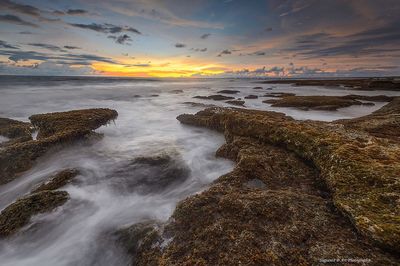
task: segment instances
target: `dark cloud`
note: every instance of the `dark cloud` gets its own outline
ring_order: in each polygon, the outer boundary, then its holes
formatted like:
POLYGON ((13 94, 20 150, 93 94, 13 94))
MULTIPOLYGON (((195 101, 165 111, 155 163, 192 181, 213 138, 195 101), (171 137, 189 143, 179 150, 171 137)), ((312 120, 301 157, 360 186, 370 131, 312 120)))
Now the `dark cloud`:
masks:
POLYGON ((207 50, 207 48, 191 48, 190 50, 197 52, 206 52, 207 50))
POLYGON ((65 52, 67 51, 55 45, 42 43, 29 43, 28 45, 36 47, 44 48, 55 52, 65 52))
POLYGON ((262 56, 266 55, 266 52, 262 51, 257 51, 253 53, 250 53, 249 55, 262 56))
POLYGON ((63 61, 68 62, 71 64, 77 64, 77 65, 90 63, 91 62, 102 62, 115 64, 118 63, 109 58, 90 54, 74 54, 68 53, 55 55, 53 54, 49 54, 33 51, 12 51, 0 50, 0 55, 7 56, 9 60, 15 62, 32 60, 45 61, 63 61))
POLYGON ((88 13, 88 11, 87 10, 79 9, 68 9, 66 12, 66 14, 71 15, 83 15, 88 13))
POLYGON ((116 43, 123 44, 127 44, 132 41, 131 37, 129 35, 125 34, 123 35, 122 35, 116 38, 116 43))
POLYGON ((175 46, 177 48, 182 48, 186 47, 186 45, 181 43, 176 43, 175 46))
POLYGON ((113 33, 111 34, 126 32, 131 32, 136 34, 140 34, 142 33, 138 30, 132 27, 126 26, 119 26, 111 24, 106 23, 104 24, 98 24, 94 23, 88 24, 78 24, 70 23, 69 25, 80 28, 85 29, 93 30, 94 31, 104 33, 113 33))
POLYGON ((27 35, 34 34, 32 32, 28 31, 22 31, 20 32, 18 33, 20 34, 27 35))
POLYGON ((136 64, 128 64, 124 66, 126 67, 149 67, 152 65, 149 63, 138 63, 136 64))
POLYGON ((5 9, 12 10, 16 12, 37 17, 40 17, 40 10, 37 8, 33 6, 29 5, 20 4, 7 0, 0 0, 0 5, 5 9))
POLYGON ((221 53, 216 56, 221 57, 223 55, 228 55, 232 54, 232 51, 227 49, 224 50, 220 52, 221 53))
POLYGON ((17 46, 11 45, 4 41, 0 40, 0 48, 9 49, 19 49, 17 46))
POLYGON ((79 47, 66 45, 63 47, 66 49, 72 50, 77 49, 82 49, 79 47))
POLYGON ((209 33, 208 33, 201 35, 200 39, 201 38, 202 39, 206 39, 212 34, 209 33))
POLYGON ((265 31, 270 32, 274 29, 271 27, 269 27, 265 29, 265 31))
POLYGON ((0 15, 0 22, 5 22, 20 25, 35 27, 37 27, 39 26, 35 24, 27 21, 23 20, 17 16, 8 14, 4 15, 0 15))

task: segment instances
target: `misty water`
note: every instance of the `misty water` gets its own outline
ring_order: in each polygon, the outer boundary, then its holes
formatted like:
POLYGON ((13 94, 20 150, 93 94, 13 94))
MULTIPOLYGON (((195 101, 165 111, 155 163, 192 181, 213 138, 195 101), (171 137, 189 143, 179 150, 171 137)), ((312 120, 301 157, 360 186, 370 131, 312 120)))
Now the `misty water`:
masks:
MULTIPOLYGON (((0 187, 0 210, 24 195, 29 194, 32 189, 54 173, 67 168, 75 168, 80 171, 76 181, 61 189, 70 193, 70 200, 54 211, 34 216, 28 225, 13 237, 0 241, 0 265, 5 266, 34 265, 128 265, 130 258, 124 251, 109 235, 116 230, 137 223, 150 220, 167 221, 180 200, 206 189, 212 181, 233 168, 233 162, 215 157, 215 150, 225 142, 221 134, 205 129, 182 125, 175 118, 181 113, 194 113, 204 108, 185 103, 192 102, 229 106, 223 102, 193 99, 197 95, 209 95, 223 89, 232 89, 241 91, 236 98, 253 94, 261 96, 267 92, 293 92, 299 95, 345 95, 353 93, 365 95, 396 94, 392 92, 374 91, 350 91, 343 88, 304 87, 262 84, 265 90, 252 90, 256 85, 253 80, 227 79, 153 80, 62 78, 2 78, 0 80, 0 116, 26 121, 33 114, 87 108, 104 107, 118 110, 119 116, 115 121, 95 131, 104 135, 102 139, 77 143, 53 151, 38 160, 34 167, 12 182, 0 187), (132 167, 132 161, 138 157, 148 157, 167 154, 175 167, 183 171, 183 176, 169 185, 157 185, 157 179, 162 173, 156 168, 132 167), (148 179, 152 185, 148 187, 134 186, 137 179, 148 179)), ((335 111, 301 111, 291 108, 274 108, 262 102, 265 98, 246 100, 245 108, 280 111, 299 119, 311 119, 328 121, 365 115, 381 107, 386 103, 378 103, 374 106, 353 106, 335 111)), ((2 137, 0 142, 8 140, 2 137)))

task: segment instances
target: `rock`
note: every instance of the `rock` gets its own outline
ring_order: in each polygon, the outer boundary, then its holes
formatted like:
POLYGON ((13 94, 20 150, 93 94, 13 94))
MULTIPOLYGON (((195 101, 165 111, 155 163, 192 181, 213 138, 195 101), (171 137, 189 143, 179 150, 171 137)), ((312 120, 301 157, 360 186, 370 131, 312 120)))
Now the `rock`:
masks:
POLYGON ((210 104, 199 103, 193 102, 183 102, 183 104, 189 105, 193 107, 216 107, 216 105, 210 104))
POLYGON ((10 139, 20 138, 31 139, 32 129, 31 130, 32 125, 29 123, 19 121, 6 118, 1 118, 0 116, 0 135, 4 136, 10 139))
POLYGON ((246 99, 256 99, 259 97, 256 95, 249 95, 244 97, 246 99))
POLYGON ((272 107, 290 107, 307 108, 317 110, 328 110, 333 111, 339 108, 348 107, 354 105, 363 105, 363 103, 359 101, 338 96, 286 96, 273 102, 269 101, 268 103, 272 103, 272 107))
POLYGON ((175 89, 177 90, 173 90, 168 93, 177 94, 183 93, 183 90, 179 89, 175 89))
POLYGON ((275 92, 273 93, 267 93, 262 96, 263 97, 275 97, 279 98, 291 96, 295 96, 295 94, 293 93, 276 92, 275 92))
POLYGON ((368 101, 385 102, 389 102, 391 101, 396 97, 383 95, 371 96, 358 95, 350 94, 352 95, 348 95, 341 97, 345 99, 362 100, 368 101))
POLYGON ((398 201, 400 197, 400 158, 398 154, 400 147, 400 100, 396 99, 371 115, 361 118, 331 122, 311 121, 297 121, 280 113, 232 108, 210 108, 193 115, 182 115, 177 117, 182 123, 214 129, 225 133, 227 143, 218 154, 237 159, 238 165, 233 172, 219 178, 210 189, 179 204, 174 214, 170 229, 174 234, 174 239, 161 257, 177 264, 192 263, 199 261, 205 264, 227 264, 239 260, 244 264, 294 264, 309 263, 328 256, 341 257, 368 257, 377 265, 394 265, 399 261, 385 252, 400 253, 400 230, 398 201), (262 180, 268 189, 244 191, 243 183, 255 178, 262 180), (277 153, 264 154, 276 148, 287 155, 278 157, 277 153), (290 154, 300 159, 287 160, 290 154), (298 166, 301 161, 309 162, 303 167, 298 166), (333 212, 329 205, 334 206, 338 213, 333 212), (352 232, 353 228, 357 231, 357 236, 352 232), (275 166, 282 161, 283 165, 275 166))
POLYGON ((234 97, 219 95, 212 95, 208 96, 195 96, 192 98, 205 99, 219 101, 235 99, 234 97))
POLYGON ((387 78, 377 78, 343 79, 333 79, 335 80, 321 79, 316 80, 308 79, 301 80, 299 79, 290 79, 272 80, 261 82, 267 84, 293 84, 297 86, 341 86, 354 89, 355 90, 389 90, 400 91, 400 82, 393 78, 387 78))
POLYGON ((59 172, 55 175, 51 177, 50 177, 48 181, 40 185, 36 188, 32 190, 32 193, 35 193, 46 190, 55 190, 60 188, 66 185, 72 181, 78 174, 79 172, 75 169, 66 169, 64 170, 59 172))
POLYGON ((6 237, 11 235, 18 231, 21 228, 29 223, 31 217, 37 214, 51 211, 57 207, 62 205, 68 200, 69 196, 67 192, 63 191, 40 191, 42 192, 35 193, 19 199, 4 209, 0 214, 0 237, 6 237))
POLYGON ((227 94, 236 94, 240 92, 241 91, 235 90, 229 90, 228 89, 224 90, 218 91, 218 93, 227 94))
POLYGON ((252 89, 257 90, 262 90, 264 88, 262 87, 255 87, 252 89))
POLYGON ((153 221, 139 223, 119 230, 115 234, 117 242, 123 247, 132 258, 131 265, 157 265, 157 259, 160 254, 160 246, 162 242, 159 231, 160 225, 153 221))
POLYGON ((32 123, 39 131, 36 141, 31 139, 28 141, 14 143, 0 150, 0 184, 4 184, 11 181, 16 178, 18 174, 29 169, 37 158, 41 156, 55 146, 86 138, 95 133, 92 131, 116 118, 118 114, 114 109, 88 109, 46 114, 34 115, 30 117, 32 123))
POLYGON ((185 181, 189 177, 190 170, 180 158, 174 158, 167 154, 163 154, 150 157, 139 157, 126 164, 121 166, 120 169, 113 173, 112 176, 113 186, 120 191, 125 191, 129 193, 133 191, 145 194, 154 193, 158 193, 172 186, 185 181))
POLYGON ((240 106, 244 106, 245 101, 241 100, 230 100, 228 101, 225 102, 232 105, 240 106))

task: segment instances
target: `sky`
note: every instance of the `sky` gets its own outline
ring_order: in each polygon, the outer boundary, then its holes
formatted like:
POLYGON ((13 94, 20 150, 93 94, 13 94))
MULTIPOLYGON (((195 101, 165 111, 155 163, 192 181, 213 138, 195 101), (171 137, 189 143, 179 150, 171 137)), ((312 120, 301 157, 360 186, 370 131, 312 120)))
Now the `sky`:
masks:
POLYGON ((0 0, 0 75, 91 75, 149 77, 329 77, 385 76, 400 75, 400 0, 394 0, 189 0, 68 0, 0 0))

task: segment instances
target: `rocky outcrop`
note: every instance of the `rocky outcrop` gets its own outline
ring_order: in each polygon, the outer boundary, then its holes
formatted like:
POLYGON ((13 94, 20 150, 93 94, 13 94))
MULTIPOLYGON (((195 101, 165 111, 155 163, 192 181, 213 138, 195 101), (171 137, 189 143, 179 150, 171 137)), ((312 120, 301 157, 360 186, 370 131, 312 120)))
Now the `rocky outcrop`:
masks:
POLYGON ((244 97, 246 99, 256 99, 259 97, 256 95, 249 95, 244 97))
POLYGON ((46 190, 55 190, 60 188, 66 185, 72 181, 78 174, 78 170, 74 169, 66 169, 59 172, 53 176, 49 178, 46 182, 39 185, 39 186, 32 190, 32 193, 35 193, 46 190))
POLYGON ((245 102, 246 101, 240 100, 228 100, 230 101, 226 101, 226 103, 237 106, 244 106, 245 102))
POLYGON ((161 154, 159 155, 144 157, 138 157, 120 166, 118 170, 112 173, 111 179, 112 181, 112 186, 120 192, 132 193, 132 191, 145 194, 158 193, 172 186, 185 181, 189 177, 190 170, 178 155, 161 154))
POLYGON ((32 194, 25 197, 19 199, 4 209, 0 214, 0 237, 7 237, 15 233, 24 226, 28 224, 32 216, 41 213, 48 212, 63 204, 68 200, 69 196, 67 192, 63 191, 49 191, 47 190, 32 194))
POLYGON ((267 93, 262 96, 263 97, 269 97, 278 98, 291 96, 295 96, 297 94, 291 93, 279 92, 275 92, 273 93, 267 93))
MULTIPOLYGON (((349 219, 359 233, 380 246, 388 250, 400 251, 400 231, 398 202, 400 198, 399 176, 400 172, 400 159, 398 155, 399 143, 376 137, 366 133, 372 129, 368 126, 364 127, 365 119, 378 119, 375 130, 381 125, 386 126, 385 122, 391 124, 393 129, 399 130, 399 101, 396 100, 379 111, 363 119, 350 120, 333 123, 305 121, 296 121, 280 113, 235 109, 207 109, 194 115, 182 115, 178 117, 181 122, 194 125, 204 126, 225 132, 228 142, 235 136, 248 137, 260 142, 282 147, 309 162, 320 172, 320 177, 330 192, 334 206, 345 216, 349 219)), ((387 136, 394 137, 389 132, 387 136)), ((379 137, 386 137, 384 133, 379 137)))
POLYGON ((236 94, 240 92, 241 91, 235 90, 230 90, 226 89, 224 90, 218 91, 218 93, 227 94, 236 94))
POLYGON ((333 79, 335 80, 321 79, 316 80, 308 79, 292 79, 272 80, 261 82, 267 84, 293 84, 297 86, 342 86, 350 88, 357 90, 389 90, 400 91, 400 81, 393 78, 363 78, 361 79, 333 79))
MULTIPOLYGON (((328 110, 332 111, 336 110, 340 108, 347 107, 354 105, 375 105, 372 103, 366 103, 356 100, 356 95, 351 95, 355 97, 341 96, 285 96, 279 99, 273 99, 262 101, 265 103, 271 104, 271 106, 276 107, 295 107, 303 110, 307 110, 311 109, 316 110, 328 110)), ((363 99, 367 99, 366 95, 363 99)))
POLYGON ((375 123, 376 127, 390 121, 399 133, 400 103, 396 99, 380 110, 364 118, 331 122, 297 121, 281 113, 231 108, 210 108, 193 115, 180 115, 178 120, 186 124, 210 128, 224 133, 227 143, 217 151, 217 155, 235 160, 237 164, 234 170, 216 180, 208 190, 180 202, 161 235, 173 240, 161 249, 156 241, 146 252, 159 265, 316 265, 326 260, 345 258, 362 260, 373 265, 398 265, 399 259, 396 255, 400 250, 399 202, 400 198, 399 176, 400 172, 399 141, 390 134, 377 137, 369 133, 370 127, 363 125, 367 119, 375 119, 381 122, 375 123))
POLYGON ((208 96, 194 96, 193 98, 203 99, 210 100, 219 101, 235 99, 236 98, 228 96, 220 95, 212 95, 208 96))
MULTIPOLYGON (((20 173, 29 169, 32 165, 35 159, 43 155, 50 149, 58 145, 85 138, 86 136, 94 134, 93 130, 107 123, 111 120, 116 118, 118 114, 115 110, 107 109, 86 109, 84 110, 77 110, 66 112, 53 113, 36 115, 30 117, 31 123, 39 132, 37 136, 37 140, 30 139, 26 141, 17 141, 5 146, 0 152, 0 184, 6 183, 14 179, 20 173)), ((19 124, 23 129, 21 134, 27 137, 27 124, 19 124)))

